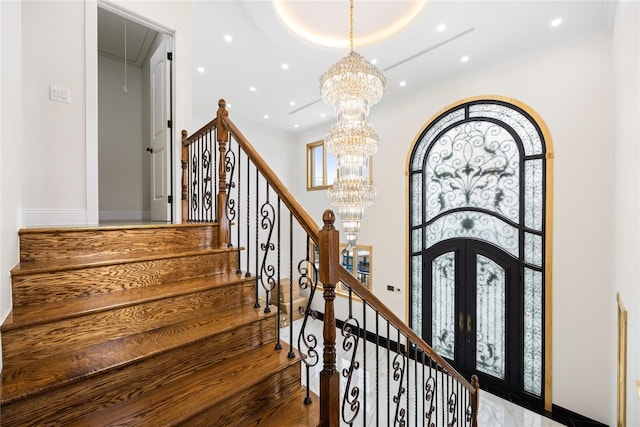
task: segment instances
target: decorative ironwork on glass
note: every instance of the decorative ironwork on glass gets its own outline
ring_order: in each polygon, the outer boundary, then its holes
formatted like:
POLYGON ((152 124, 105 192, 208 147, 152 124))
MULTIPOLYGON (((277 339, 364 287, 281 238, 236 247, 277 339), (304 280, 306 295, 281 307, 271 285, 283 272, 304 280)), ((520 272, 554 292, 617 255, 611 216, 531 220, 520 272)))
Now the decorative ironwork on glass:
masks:
POLYGON ((529 233, 525 233, 524 238, 525 262, 535 266, 542 267, 542 236, 540 235, 529 233))
POLYGON ((526 391, 540 397, 542 390, 542 353, 543 331, 543 320, 542 305, 543 301, 542 288, 542 273, 525 267, 524 272, 524 387, 526 391))
POLYGON ((519 221, 519 151, 517 145, 507 130, 491 122, 478 121, 464 123, 449 130, 436 141, 429 152, 426 163, 426 218, 431 219, 440 213, 456 208, 470 207, 481 208, 505 217, 515 222, 519 221))
MULTIPOLYGON (((359 339, 357 332, 360 330, 358 321, 350 313, 349 317, 344 323, 342 328, 343 344, 343 349, 350 354, 350 362, 348 368, 342 369, 342 374, 347 380, 342 403, 342 418, 345 423, 352 425, 360 410, 360 401, 358 400, 360 395, 360 390, 357 384, 352 384, 355 369, 359 369, 359 362, 355 360, 359 339)), ((350 299, 352 297, 350 292, 350 299)))
POLYGON ((476 366, 477 370, 502 379, 505 379, 505 367, 506 303, 506 271, 492 260, 481 255, 477 255, 476 264, 476 303, 477 307, 476 322, 476 366))
MULTIPOLYGON (((411 328, 420 336, 422 336, 422 330, 423 312, 422 308, 423 286, 417 286, 412 289, 411 301, 412 305, 411 316, 411 328)), ((422 255, 417 255, 412 257, 411 258, 411 271, 413 283, 422 283, 422 255)))
POLYGON ((494 118, 504 123, 513 129, 518 135, 522 142, 525 154, 528 156, 532 155, 543 154, 544 150, 541 137, 531 118, 527 117, 515 109, 511 106, 492 103, 480 103, 469 106, 469 117, 494 118))
POLYGON ((428 225, 427 228, 426 247, 428 248, 441 241, 458 237, 472 238, 490 243, 508 252, 515 257, 519 257, 519 240, 518 229, 496 217, 485 213, 472 211, 459 211, 444 215, 428 225))
POLYGON ((527 184, 523 189, 524 195, 525 217, 525 226, 532 229, 542 231, 543 219, 543 159, 533 159, 529 160, 525 159, 525 181, 527 184))
POLYGON ((429 128, 426 134, 421 139, 418 144, 417 148, 413 155, 413 159, 411 167, 413 171, 420 170, 423 168, 424 157, 434 138, 435 138, 446 128, 452 124, 463 120, 465 115, 464 108, 459 108, 448 113, 432 125, 429 128))
POLYGON ((439 354, 452 360, 454 356, 455 322, 455 252, 448 252, 432 260, 432 348, 439 354))

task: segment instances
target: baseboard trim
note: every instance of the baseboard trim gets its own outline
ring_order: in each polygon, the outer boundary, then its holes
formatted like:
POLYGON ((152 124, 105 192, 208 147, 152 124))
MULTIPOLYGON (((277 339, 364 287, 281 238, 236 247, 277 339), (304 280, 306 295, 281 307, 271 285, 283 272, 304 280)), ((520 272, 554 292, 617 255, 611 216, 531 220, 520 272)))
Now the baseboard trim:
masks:
POLYGON ((597 421, 554 404, 552 407, 552 411, 551 415, 545 414, 548 417, 556 421, 571 427, 608 427, 607 425, 597 421))
POLYGON ((42 227, 65 226, 70 226, 87 225, 87 214, 85 209, 36 209, 22 208, 22 225, 27 228, 42 227))

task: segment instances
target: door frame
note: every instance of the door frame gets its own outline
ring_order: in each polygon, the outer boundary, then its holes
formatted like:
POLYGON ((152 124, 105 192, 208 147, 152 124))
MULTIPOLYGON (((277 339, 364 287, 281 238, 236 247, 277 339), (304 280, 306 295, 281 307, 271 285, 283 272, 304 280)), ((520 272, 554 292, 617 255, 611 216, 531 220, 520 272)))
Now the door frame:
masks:
MULTIPOLYGON (((178 47, 183 45, 181 36, 173 29, 161 23, 107 0, 85 1, 85 133, 86 151, 85 155, 86 173, 86 225, 99 225, 98 130, 98 51, 97 44, 98 25, 97 16, 99 7, 159 32, 170 36, 172 40, 171 49, 175 59, 178 47)), ((170 192, 174 200, 171 209, 171 215, 174 221, 180 217, 180 203, 175 202, 175 195, 179 194, 181 189, 177 188, 179 180, 175 179, 178 167, 174 162, 176 158, 180 158, 176 150, 180 148, 174 141, 179 141, 178 134, 179 123, 186 123, 182 117, 176 117, 179 113, 176 107, 178 83, 175 78, 177 64, 172 60, 171 65, 172 82, 170 90, 169 107, 173 117, 173 126, 171 130, 172 145, 170 152, 172 163, 168 171, 172 185, 170 192)))
MULTIPOLYGON (((553 351, 552 328, 553 288, 552 284, 553 272, 553 191, 554 169, 554 147, 550 131, 542 117, 530 106, 516 99, 500 95, 481 95, 469 97, 452 103, 433 114, 417 132, 407 154, 405 165, 405 204, 407 208, 405 258, 410 261, 412 252, 411 243, 411 220, 408 208, 411 202, 410 186, 411 172, 411 163, 414 150, 427 128, 446 113, 462 105, 476 101, 496 101, 508 103, 526 112, 535 123, 543 137, 545 145, 544 161, 546 166, 544 191, 545 195, 544 209, 545 213, 545 256, 543 261, 544 269, 544 293, 543 302, 545 309, 543 315, 544 330, 543 328, 544 350, 542 357, 543 376, 542 380, 543 398, 543 406, 545 411, 552 412, 552 371, 553 351)), ((411 263, 407 262, 405 266, 405 282, 407 291, 405 293, 405 320, 407 324, 411 324, 411 320, 410 281, 412 276, 411 263)))

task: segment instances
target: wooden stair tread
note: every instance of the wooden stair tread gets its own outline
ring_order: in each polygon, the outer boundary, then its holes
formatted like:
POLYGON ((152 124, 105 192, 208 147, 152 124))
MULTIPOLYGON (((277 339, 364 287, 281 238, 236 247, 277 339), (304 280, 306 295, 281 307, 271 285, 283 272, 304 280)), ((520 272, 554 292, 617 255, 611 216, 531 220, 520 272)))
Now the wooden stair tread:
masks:
POLYGON ((320 415, 320 398, 310 391, 311 404, 305 404, 304 400, 306 396, 306 388, 302 385, 300 389, 279 400, 274 400, 270 406, 264 409, 261 413, 242 423, 242 427, 280 427, 284 426, 289 427, 315 427, 319 425, 320 415))
POLYGON ((215 222, 195 222, 171 224, 167 223, 147 224, 135 224, 125 225, 118 224, 112 225, 80 226, 73 226, 63 227, 59 226, 53 227, 43 227, 23 228, 18 231, 18 235, 53 233, 63 234, 68 232, 89 231, 129 230, 142 229, 184 228, 199 227, 209 225, 216 225, 219 223, 214 221, 215 222))
POLYGON ((218 273, 214 275, 167 284, 126 289, 104 294, 98 294, 85 297, 34 305, 15 306, 2 325, 2 332, 22 327, 35 325, 113 309, 120 308, 157 300, 204 291, 215 288, 256 279, 252 277, 245 278, 243 274, 218 273))
POLYGON ((22 398, 73 382, 82 378, 124 366, 142 359, 222 333, 232 330, 245 324, 275 316, 278 309, 273 305, 271 313, 264 313, 263 308, 257 309, 248 304, 243 306, 219 311, 174 324, 89 346, 77 351, 56 354, 45 358, 14 367, 5 366, 2 372, 1 396, 3 405, 22 398))
POLYGON ((92 413, 68 425, 73 426, 90 426, 133 425, 137 424, 152 425, 174 425, 187 421, 189 417, 232 396, 243 389, 257 383, 279 371, 298 363, 301 359, 297 352, 295 358, 289 359, 287 350, 275 350, 272 342, 256 349, 244 352, 236 357, 232 357, 217 365, 199 371, 193 375, 164 384, 153 390, 131 399, 113 405, 92 413), (166 409, 177 406, 181 409, 170 411, 166 409))
POLYGON ((126 253, 114 255, 99 255, 69 258, 61 260, 30 261, 21 263, 13 269, 11 271, 12 276, 20 276, 29 274, 46 273, 112 265, 183 257, 232 251, 236 251, 240 248, 222 246, 214 248, 188 248, 180 251, 176 250, 160 251, 145 253, 126 253))

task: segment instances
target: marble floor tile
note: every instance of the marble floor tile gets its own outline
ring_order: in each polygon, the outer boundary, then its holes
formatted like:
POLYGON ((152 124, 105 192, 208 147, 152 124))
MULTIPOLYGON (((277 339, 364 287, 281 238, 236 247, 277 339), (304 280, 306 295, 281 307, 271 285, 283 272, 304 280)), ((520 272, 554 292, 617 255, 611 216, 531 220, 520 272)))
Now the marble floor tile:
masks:
MULTIPOLYGON (((419 363, 417 369, 414 362, 396 358, 398 354, 377 348, 373 343, 360 341, 355 358, 360 363, 352 376, 351 385, 341 374, 341 390, 357 388, 359 394, 352 407, 357 410, 353 426, 381 426, 392 425, 397 411, 393 396, 400 396, 401 402, 400 409, 405 409, 404 418, 407 426, 424 425, 421 415, 428 412, 429 400, 417 395, 420 391, 416 391, 414 384, 423 384, 423 378, 437 382, 437 390, 447 390, 447 397, 451 390, 456 390, 456 384, 439 375, 435 370, 423 369, 419 363), (394 362, 400 364, 409 363, 409 369, 400 369, 396 371, 400 373, 409 372, 409 378, 403 377, 402 382, 405 392, 399 392, 398 382, 387 375, 387 366, 391 366, 392 378, 394 362)), ((561 426, 561 424, 481 390, 478 417, 479 426, 488 427, 542 427, 561 426)), ((304 342, 300 342, 301 352, 308 354, 308 381, 312 392, 319 394, 319 375, 322 368, 322 321, 310 319, 307 324, 305 337, 312 335, 317 338, 315 353, 310 352, 304 342)), ((453 415, 446 411, 447 405, 442 402, 445 398, 441 396, 435 396, 434 402, 436 409, 432 415, 433 427, 446 426, 452 417, 464 418, 465 401, 457 404, 453 415)), ((340 330, 337 330, 337 367, 340 372, 351 367, 351 351, 345 350, 344 341, 340 330)), ((303 319, 293 322, 294 348, 298 348, 299 335, 303 319)), ((281 329, 281 339, 288 344, 291 328, 288 326, 281 329)), ((354 415, 350 405, 343 405, 344 417, 348 419, 354 415)), ((302 372, 303 384, 307 382, 307 365, 303 365, 302 372)), ((460 396, 465 393, 456 393, 460 396)))

